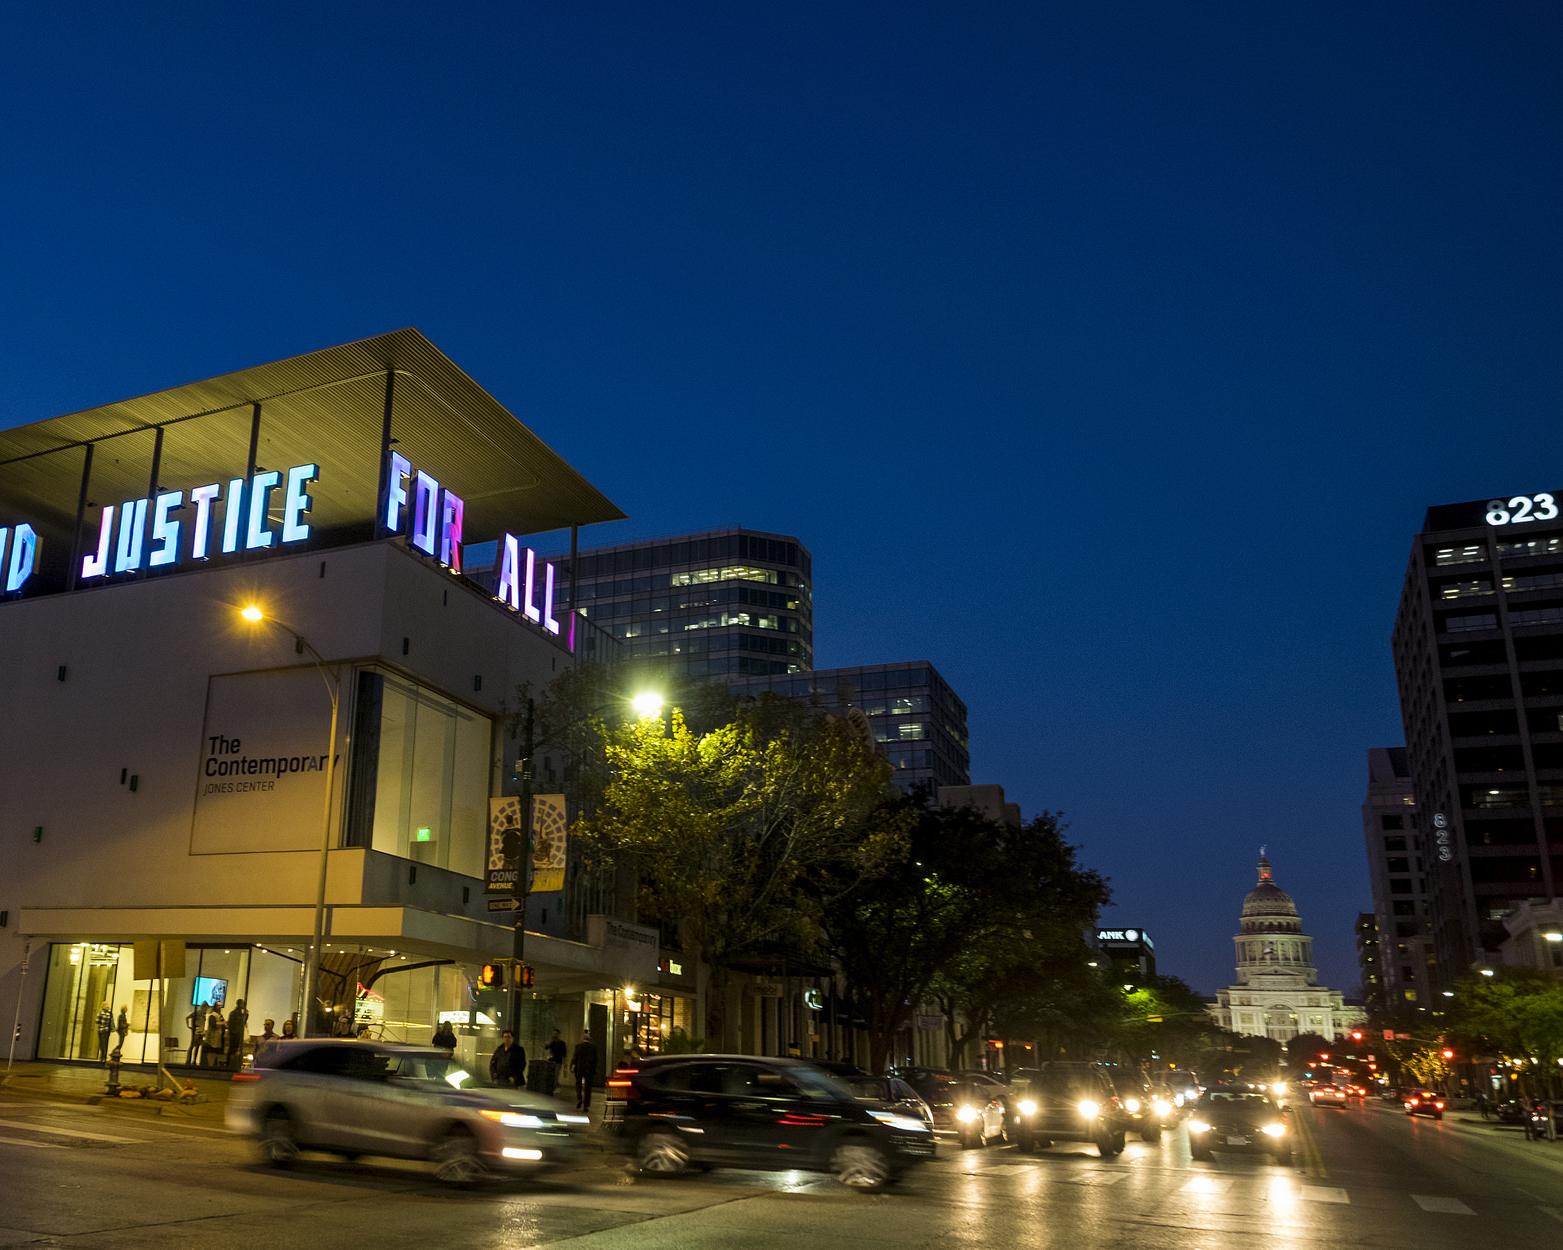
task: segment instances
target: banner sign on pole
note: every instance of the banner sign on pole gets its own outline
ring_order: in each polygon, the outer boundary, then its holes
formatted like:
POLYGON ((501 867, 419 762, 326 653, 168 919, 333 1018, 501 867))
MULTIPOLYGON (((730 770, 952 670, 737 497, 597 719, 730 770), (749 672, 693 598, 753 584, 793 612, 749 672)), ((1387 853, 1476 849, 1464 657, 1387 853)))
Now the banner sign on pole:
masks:
POLYGON ((533 797, 532 824, 533 871, 531 891, 535 893, 557 892, 564 890, 568 843, 565 796, 561 794, 540 794, 533 797))
POLYGON ((518 874, 517 864, 519 841, 521 837, 520 816, 520 799, 515 796, 490 797, 489 831, 485 889, 487 893, 512 893, 518 874))

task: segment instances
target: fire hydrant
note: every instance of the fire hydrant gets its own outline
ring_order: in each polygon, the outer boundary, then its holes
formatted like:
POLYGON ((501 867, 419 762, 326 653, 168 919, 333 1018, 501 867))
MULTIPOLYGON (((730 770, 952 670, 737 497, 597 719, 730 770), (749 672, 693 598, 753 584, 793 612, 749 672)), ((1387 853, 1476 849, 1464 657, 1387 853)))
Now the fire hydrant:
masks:
POLYGON ((118 1079, 120 1070, 122 1053, 121 1049, 116 1047, 109 1055, 108 1070, 108 1081, 106 1092, 109 1096, 117 1097, 120 1091, 120 1087, 118 1079))

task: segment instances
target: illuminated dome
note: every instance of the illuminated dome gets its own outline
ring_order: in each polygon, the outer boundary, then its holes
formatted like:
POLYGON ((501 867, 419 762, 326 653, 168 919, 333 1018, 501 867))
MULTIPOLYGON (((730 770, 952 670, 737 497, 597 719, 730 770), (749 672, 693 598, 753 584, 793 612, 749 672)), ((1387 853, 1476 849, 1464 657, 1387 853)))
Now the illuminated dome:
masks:
POLYGON ((1289 894, 1279 888, 1273 881, 1271 866, 1262 848, 1258 864, 1258 881, 1245 897, 1241 913, 1241 928, 1243 932, 1300 932, 1301 922, 1295 902, 1289 894))

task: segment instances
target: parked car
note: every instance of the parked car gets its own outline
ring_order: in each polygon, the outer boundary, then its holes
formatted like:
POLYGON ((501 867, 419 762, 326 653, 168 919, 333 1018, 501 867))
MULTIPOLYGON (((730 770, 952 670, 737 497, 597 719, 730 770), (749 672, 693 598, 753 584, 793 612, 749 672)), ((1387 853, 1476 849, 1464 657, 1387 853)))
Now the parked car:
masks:
POLYGON ((1423 1089, 1406 1090, 1403 1106, 1408 1116, 1423 1115, 1442 1121, 1446 1105, 1444 1097, 1436 1092, 1423 1089))
POLYGON ((1191 1155, 1195 1160, 1212 1161, 1216 1150, 1268 1152, 1278 1164, 1291 1163, 1290 1127, 1286 1122, 1286 1113, 1266 1090, 1234 1085, 1210 1087, 1192 1110, 1188 1122, 1191 1155))
POLYGON ((956 1136, 962 1148, 974 1148, 1004 1137, 1006 1130, 1006 1099, 1010 1091, 986 1074, 966 1074, 926 1068, 907 1068, 896 1073, 911 1086, 930 1108, 936 1130, 956 1136))
POLYGON ((927 1103, 904 1079, 892 1076, 875 1076, 845 1074, 837 1075, 832 1073, 860 1101, 870 1106, 914 1116, 925 1121, 931 1133, 934 1129, 933 1114, 927 1103))
POLYGON ((772 1170, 796 1169, 829 1172, 847 1187, 874 1191, 895 1180, 910 1166, 935 1155, 934 1135, 920 1117, 863 1104, 841 1082, 802 1060, 731 1055, 660 1056, 615 1069, 608 1087, 623 1108, 607 1127, 641 1172, 653 1176, 678 1175, 698 1166, 726 1166, 772 1170))
POLYGON ((293 1166, 303 1150, 325 1151, 353 1159, 366 1155, 431 1160, 442 1181, 469 1185, 493 1174, 522 1171, 566 1161, 575 1155, 587 1116, 560 1114, 520 1090, 469 1088, 471 1076, 443 1050, 350 1040, 281 1040, 259 1050, 253 1068, 236 1074, 225 1114, 229 1128, 258 1139, 263 1157, 277 1167, 293 1166))
POLYGON ((1020 1149, 1030 1150, 1059 1141, 1080 1141, 1094 1143, 1100 1156, 1107 1159, 1121 1153, 1125 1145, 1125 1118, 1116 1091, 1103 1066, 1096 1063, 1056 1061, 1033 1068, 1021 1068, 1011 1072, 1010 1089, 1017 1123, 1013 1134, 1020 1149))

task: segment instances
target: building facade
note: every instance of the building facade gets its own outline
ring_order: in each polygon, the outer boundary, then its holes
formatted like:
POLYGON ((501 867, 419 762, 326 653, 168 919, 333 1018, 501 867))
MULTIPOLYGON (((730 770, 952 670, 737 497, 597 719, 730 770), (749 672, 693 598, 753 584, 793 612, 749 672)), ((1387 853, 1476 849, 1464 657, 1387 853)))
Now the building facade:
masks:
POLYGON ((1554 493, 1542 493, 1430 508, 1412 545, 1392 638, 1411 777, 1426 843, 1429 916, 1440 988, 1447 988, 1476 962, 1496 959, 1506 936, 1504 918, 1524 900, 1556 898, 1563 873, 1563 512, 1554 493))
POLYGON ((579 614, 619 642, 625 657, 649 659, 672 675, 724 680, 740 676, 786 674, 813 668, 812 560, 808 549, 794 537, 737 528, 585 550, 575 560, 579 614))
POLYGON ((1386 1007, 1387 999, 1383 974, 1378 923, 1374 912, 1358 913, 1354 928, 1355 944, 1358 963, 1362 999, 1369 1012, 1380 1012, 1386 1007))
POLYGON ((0 604, 0 794, 5 795, 7 870, 0 879, 0 1000, 20 1021, 17 1055, 93 1062, 101 1056, 94 1020, 104 1004, 129 1016, 126 1062, 181 1064, 198 1060, 191 1029, 202 1010, 245 1002, 253 1036, 267 1019, 311 1031, 365 1028, 388 1039, 426 1042, 439 1021, 456 1023, 464 1062, 476 1064, 521 996, 522 1039, 536 1046, 556 1027, 572 1038, 588 1027, 609 1043, 690 1024, 691 979, 668 971, 653 930, 620 912, 571 861, 558 819, 538 828, 556 883, 533 893, 523 920, 532 991, 478 985, 479 965, 511 955, 515 931, 506 888, 491 892, 499 821, 519 810, 517 747, 509 715, 518 686, 539 686, 576 661, 563 571, 526 548, 525 535, 619 518, 618 509, 419 334, 410 329, 0 433, 0 518, 7 588, 0 604), (468 538, 497 541, 505 559, 497 596, 466 578, 461 555, 468 538), (307 978, 317 925, 319 975, 307 978))
POLYGON ((1379 950, 1376 965, 1380 1005, 1400 1010, 1429 1007, 1434 993, 1436 962, 1432 941, 1427 888, 1427 862, 1406 749, 1391 747, 1369 749, 1367 790, 1362 807, 1363 831, 1379 950))
POLYGON ((1332 1041, 1364 1018, 1360 1009, 1345 1005, 1341 992, 1320 986, 1312 954, 1312 938, 1304 932, 1294 899, 1274 883, 1271 864, 1261 851, 1256 886, 1244 897, 1239 932, 1234 939, 1237 957, 1236 982, 1218 993, 1216 1002, 1209 1007, 1213 1019, 1221 1027, 1240 1034, 1267 1037, 1284 1043, 1301 1033, 1319 1034, 1332 1041))
POLYGON ((736 679, 727 683, 735 694, 756 697, 765 693, 806 701, 841 715, 862 714, 861 727, 891 764, 894 783, 906 793, 921 788, 971 785, 966 705, 929 661, 915 661, 828 669, 785 675, 736 679))
POLYGON ((1505 965, 1543 972, 1563 982, 1563 899, 1542 903, 1527 901, 1520 904, 1504 918, 1506 937, 1500 949, 1500 958, 1505 965))

